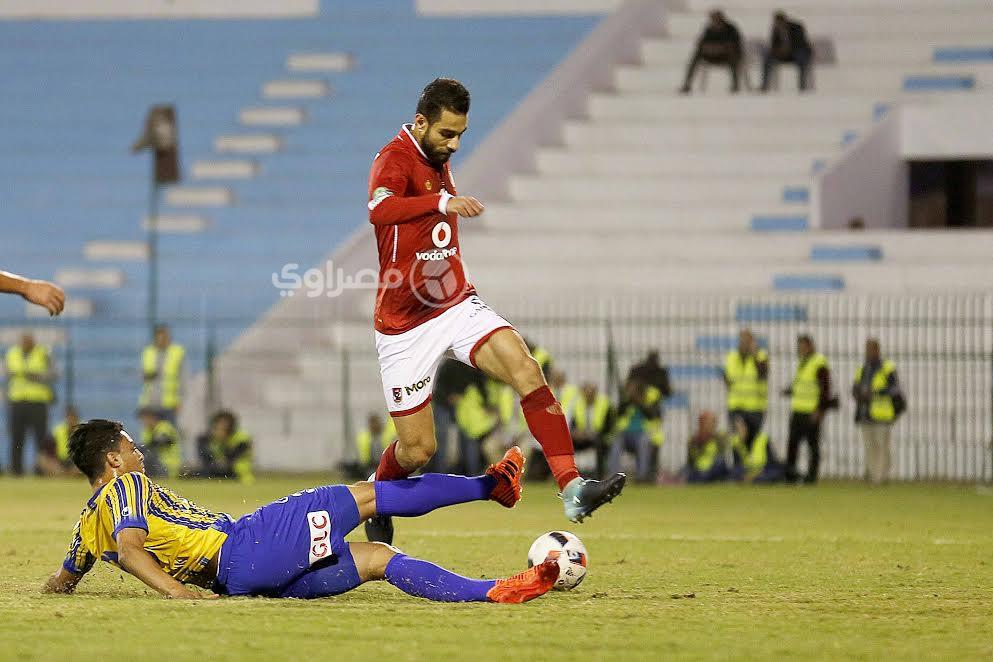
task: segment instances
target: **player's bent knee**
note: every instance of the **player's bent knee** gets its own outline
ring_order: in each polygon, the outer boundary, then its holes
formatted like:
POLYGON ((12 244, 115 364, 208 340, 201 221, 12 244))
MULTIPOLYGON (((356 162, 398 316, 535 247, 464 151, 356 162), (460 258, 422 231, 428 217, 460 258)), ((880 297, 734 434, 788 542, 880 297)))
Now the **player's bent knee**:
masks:
POLYGON ((350 546, 358 568, 360 577, 363 582, 381 580, 385 578, 386 569, 391 559, 401 552, 396 548, 388 544, 376 542, 366 542, 362 543, 351 543, 350 546))
POLYGON ((532 356, 528 355, 520 360, 513 368, 511 373, 514 386, 520 395, 524 396, 546 384, 545 378, 539 363, 532 356))

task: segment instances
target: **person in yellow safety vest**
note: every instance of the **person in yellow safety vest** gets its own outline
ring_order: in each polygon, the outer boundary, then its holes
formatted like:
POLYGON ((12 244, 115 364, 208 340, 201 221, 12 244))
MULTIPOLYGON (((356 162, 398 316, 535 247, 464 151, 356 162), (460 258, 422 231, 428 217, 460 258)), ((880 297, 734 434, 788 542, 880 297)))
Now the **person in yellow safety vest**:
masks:
POLYGON ((712 411, 706 410, 699 413, 697 430, 687 443, 687 463, 685 471, 687 483, 708 483, 726 480, 730 476, 726 458, 728 443, 727 435, 718 430, 717 417, 712 411))
POLYGON ((197 446, 202 466, 202 474, 212 477, 225 478, 235 478, 243 484, 254 484, 253 461, 253 441, 250 435, 241 428, 235 414, 227 410, 221 410, 212 415, 208 432, 197 439, 197 446))
POLYGON ((36 343, 32 333, 23 333, 19 345, 10 348, 6 354, 8 425, 11 442, 11 469, 13 474, 20 475, 24 472, 23 455, 28 433, 32 435, 36 448, 40 451, 48 436, 49 408, 54 399, 53 385, 55 380, 55 372, 49 349, 45 346, 36 343))
POLYGON ((618 408, 618 418, 615 428, 616 434, 612 442, 609 461, 609 473, 620 472, 624 455, 629 452, 635 456, 636 472, 636 480, 640 482, 654 482, 656 476, 659 450, 664 440, 662 425, 662 392, 654 386, 649 386, 637 379, 628 379, 623 390, 623 399, 618 408))
POLYGON ((782 481, 785 474, 783 466, 777 461, 767 433, 760 431, 754 435, 750 434, 750 430, 743 418, 739 417, 735 419, 735 433, 731 439, 731 446, 735 459, 735 468, 732 476, 747 483, 770 483, 782 481))
POLYGON ((826 358, 816 351, 812 338, 808 335, 800 335, 797 340, 798 366, 791 386, 783 391, 783 395, 791 398, 791 410, 786 467, 786 478, 793 483, 800 478, 796 468, 800 443, 806 440, 810 450, 808 472, 802 479, 807 483, 817 482, 820 458, 820 427, 826 410, 837 407, 837 398, 832 396, 830 370, 826 358))
POLYGON ((738 347, 726 354, 723 375, 727 390, 728 425, 734 426, 735 418, 742 417, 749 429, 749 435, 754 436, 762 427, 768 404, 768 379, 769 363, 767 351, 758 348, 755 337, 750 329, 742 329, 739 334, 738 347))
POLYGON ((576 450, 594 449, 596 453, 597 476, 601 477, 606 475, 608 440, 614 426, 615 411, 608 397, 598 392, 597 384, 586 382, 574 395, 570 392, 560 398, 565 410, 567 398, 570 406, 566 410, 576 450))
POLYGON ((460 459, 456 473, 464 475, 477 475, 481 469, 481 447, 487 437, 499 427, 499 417, 486 401, 482 388, 478 384, 472 383, 467 386, 463 392, 454 395, 454 419, 459 431, 460 447, 460 459))
POLYGON ((376 469, 381 453, 397 437, 395 425, 391 416, 386 416, 385 424, 382 416, 374 411, 368 414, 366 427, 357 434, 356 441, 357 461, 363 476, 376 469))
POLYGON ((182 404, 185 355, 185 348, 181 345, 172 342, 170 332, 166 325, 156 325, 154 332, 153 343, 145 347, 141 355, 143 382, 143 387, 139 403, 141 408, 154 407, 159 409, 162 417, 175 425, 177 421, 178 412, 182 404))
POLYGON ((173 479, 179 475, 181 461, 180 436, 178 431, 172 423, 164 418, 158 408, 146 407, 138 411, 143 427, 141 435, 142 450, 148 474, 154 476, 167 476, 173 479))
POLYGON ((52 429, 51 434, 46 440, 37 458, 37 467, 40 473, 45 476, 63 476, 77 473, 76 469, 68 455, 68 441, 71 430, 80 422, 75 407, 69 404, 66 408, 66 418, 52 429))
POLYGON ((855 422, 860 429, 865 446, 866 476, 872 484, 882 484, 888 479, 891 459, 890 445, 892 425, 907 406, 899 384, 894 362, 882 359, 879 341, 870 337, 865 344, 865 361, 855 374, 852 394, 856 402, 855 422))

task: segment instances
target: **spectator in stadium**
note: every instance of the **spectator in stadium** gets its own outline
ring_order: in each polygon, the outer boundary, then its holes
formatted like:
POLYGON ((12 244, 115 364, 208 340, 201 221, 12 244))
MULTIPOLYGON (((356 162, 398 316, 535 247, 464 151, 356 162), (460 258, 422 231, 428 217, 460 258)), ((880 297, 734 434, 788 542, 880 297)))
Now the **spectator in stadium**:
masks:
MULTIPOLYGON (((597 385, 591 382, 584 382, 567 413, 574 444, 576 450, 595 449, 596 457, 597 477, 606 476, 607 453, 610 436, 613 430, 616 414, 608 397, 598 391, 597 385)), ((565 407, 564 400, 560 399, 565 407)))
POLYGON ((180 438, 178 430, 164 415, 160 407, 142 407, 138 412, 142 425, 141 442, 146 464, 149 474, 155 476, 166 476, 173 478, 178 477, 181 463, 180 438))
POLYGON ((798 86, 801 91, 807 91, 809 71, 813 55, 813 50, 806 33, 804 26, 801 22, 792 20, 782 11, 777 11, 773 16, 769 48, 765 50, 763 58, 763 75, 761 89, 764 92, 768 91, 770 77, 773 67, 781 63, 795 63, 799 71, 798 86))
POLYGON ((185 349, 182 345, 172 342, 170 331, 167 325, 162 324, 155 326, 153 342, 144 348, 141 356, 143 380, 143 387, 139 403, 141 408, 153 407, 159 409, 160 416, 174 425, 177 423, 177 416, 182 404, 182 392, 184 377, 185 349))
POLYGON ((751 330, 746 328, 740 331, 737 350, 733 350, 726 356, 723 375, 727 390, 728 425, 734 427, 736 418, 742 418, 748 427, 749 437, 754 437, 762 427, 768 403, 768 379, 769 363, 767 351, 758 348, 755 338, 751 330))
POLYGON ((74 405, 67 405, 65 409, 65 418, 52 429, 52 445, 54 456, 64 467, 71 469, 72 465, 69 455, 68 440, 73 428, 80 423, 79 413, 74 405))
POLYGON ((224 478, 233 478, 244 484, 254 484, 253 461, 253 441, 250 435, 240 427, 237 416, 229 410, 220 410, 212 416, 208 431, 197 438, 197 447, 202 467, 202 473, 209 477, 224 478))
POLYGON ((894 363, 883 359, 878 339, 868 338, 865 345, 865 361, 856 372, 852 392, 856 405, 855 421, 859 428, 865 445, 866 473, 867 479, 873 484, 882 484, 888 480, 891 457, 890 441, 893 423, 907 406, 898 379, 894 363))
POLYGON ((731 440, 731 446, 735 460, 732 475, 734 479, 749 483, 770 483, 783 481, 785 474, 784 466, 777 461, 767 433, 762 431, 752 434, 748 426, 742 417, 737 417, 734 421, 735 433, 731 440))
POLYGON ((459 430, 460 444, 460 457, 455 473, 470 475, 477 474, 482 462, 482 447, 490 435, 496 432, 499 427, 499 419, 495 409, 490 406, 485 397, 485 386, 475 382, 468 385, 462 393, 453 396, 455 403, 455 420, 459 430))
POLYGON ((722 11, 716 9, 710 12, 708 22, 698 41, 692 57, 688 65, 683 85, 679 91, 683 94, 690 93, 694 76, 701 61, 715 65, 726 65, 731 71, 731 93, 739 92, 739 81, 743 59, 742 37, 736 26, 730 22, 722 11))
POLYGON ((729 477, 730 472, 725 458, 729 444, 727 435, 718 430, 717 417, 712 411, 706 410, 699 413, 697 429, 687 444, 687 464, 684 472, 688 483, 707 483, 723 481, 729 477))
POLYGON ((14 475, 24 474, 23 456, 28 433, 33 437, 35 448, 40 452, 48 436, 49 408, 54 399, 53 387, 56 375, 49 348, 37 343, 32 333, 26 332, 21 335, 19 344, 10 348, 6 354, 8 425, 11 442, 11 470, 14 475))
POLYGON ((647 386, 657 389, 662 399, 669 398, 672 394, 668 369, 661 363, 659 350, 651 350, 642 362, 633 366, 629 371, 627 381, 636 380, 647 386))
POLYGON ((783 390, 783 395, 791 398, 791 414, 785 475, 788 481, 795 482, 800 478, 796 468, 800 443, 805 440, 810 449, 808 473, 802 478, 805 483, 817 483, 820 459, 820 431, 825 413, 830 409, 837 407, 837 398, 832 396, 830 370, 826 358, 816 351, 812 338, 808 335, 800 335, 797 341, 798 365, 791 387, 783 390))
POLYGON ((30 303, 43 307, 53 316, 60 314, 65 306, 65 293, 61 288, 47 281, 31 279, 6 271, 0 271, 0 293, 9 293, 19 295, 30 303))
POLYGON ((380 454, 393 440, 396 436, 396 430, 392 418, 387 416, 385 422, 380 413, 370 412, 366 419, 366 426, 356 435, 356 445, 358 469, 358 473, 363 479, 373 472, 378 463, 380 454))
POLYGON ((612 441, 609 463, 609 473, 620 472, 625 454, 631 454, 635 457, 636 473, 636 480, 643 483, 654 482, 658 460, 658 452, 663 442, 662 415, 662 393, 657 387, 648 385, 638 379, 627 379, 623 391, 623 397, 618 409, 619 414, 616 429, 617 434, 612 441))

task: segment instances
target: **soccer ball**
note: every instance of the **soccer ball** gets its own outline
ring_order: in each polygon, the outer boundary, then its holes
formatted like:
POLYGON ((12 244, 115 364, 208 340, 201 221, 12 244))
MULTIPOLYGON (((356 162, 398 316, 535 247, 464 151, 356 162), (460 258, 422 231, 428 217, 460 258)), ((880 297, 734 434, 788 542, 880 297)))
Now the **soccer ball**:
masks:
POLYGON ((557 590, 570 590, 578 586, 586 576, 588 559, 587 550, 579 538, 570 532, 560 531, 552 531, 539 536, 532 545, 528 553, 528 566, 532 567, 549 559, 556 559, 560 567, 560 575, 553 588, 557 590))

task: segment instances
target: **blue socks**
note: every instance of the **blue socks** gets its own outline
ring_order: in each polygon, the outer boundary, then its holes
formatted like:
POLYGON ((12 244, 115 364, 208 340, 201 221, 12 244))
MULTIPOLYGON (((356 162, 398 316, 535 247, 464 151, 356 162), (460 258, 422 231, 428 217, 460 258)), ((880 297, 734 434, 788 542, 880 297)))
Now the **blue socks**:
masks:
POLYGON ((487 592, 496 584, 495 580, 475 580, 458 575, 426 561, 412 558, 402 554, 396 554, 389 562, 386 568, 385 577, 388 582, 409 595, 441 602, 487 602, 487 592))
POLYGON ((469 477, 446 474, 428 474, 418 477, 394 481, 374 481, 377 515, 386 516, 417 517, 442 507, 473 501, 488 499, 496 483, 496 479, 490 476, 469 477))

